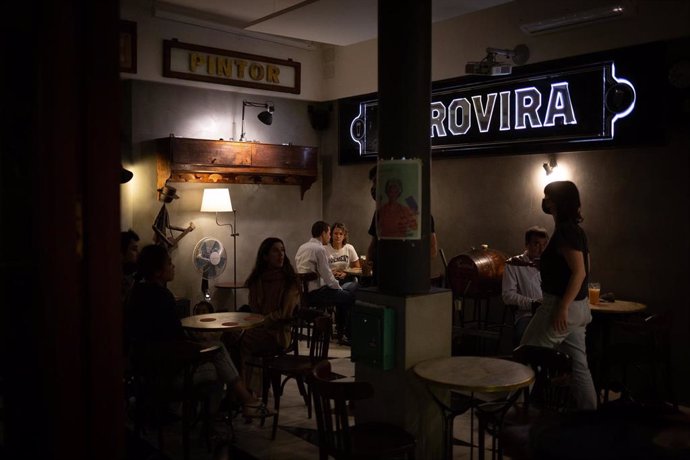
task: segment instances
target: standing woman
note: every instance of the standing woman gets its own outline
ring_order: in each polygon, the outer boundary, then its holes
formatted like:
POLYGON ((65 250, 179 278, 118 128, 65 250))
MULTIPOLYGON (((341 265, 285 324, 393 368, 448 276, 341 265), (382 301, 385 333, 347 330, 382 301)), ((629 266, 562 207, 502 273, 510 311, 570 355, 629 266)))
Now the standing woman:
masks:
POLYGON ((558 348, 572 357, 572 391, 578 410, 591 410, 597 408, 597 398, 591 374, 588 367, 585 343, 585 329, 592 319, 588 301, 587 281, 589 273, 589 252, 586 234, 578 224, 583 220, 580 211, 581 204, 578 190, 575 184, 569 181, 556 181, 545 186, 541 210, 553 216, 555 227, 553 235, 541 256, 540 266, 542 283, 543 302, 524 333, 521 344, 558 348))

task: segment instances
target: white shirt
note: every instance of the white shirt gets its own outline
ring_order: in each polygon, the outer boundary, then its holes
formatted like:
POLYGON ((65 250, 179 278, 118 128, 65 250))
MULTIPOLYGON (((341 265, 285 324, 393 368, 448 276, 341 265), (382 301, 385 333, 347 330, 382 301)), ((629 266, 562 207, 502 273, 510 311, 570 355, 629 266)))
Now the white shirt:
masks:
POLYGON ((350 244, 346 244, 338 250, 334 249, 330 244, 325 247, 327 252, 329 265, 332 270, 343 271, 350 267, 351 263, 359 259, 354 247, 350 244))
MULTIPOLYGON (((515 321, 523 317, 531 314, 531 305, 533 301, 541 301, 542 297, 540 272, 536 267, 530 266, 519 266, 507 264, 506 263, 502 280, 502 300, 507 305, 514 305, 518 307, 515 316, 515 321)), ((531 263, 526 252, 515 258, 520 262, 531 263)))
POLYGON ((323 286, 327 286, 333 289, 341 289, 339 283, 334 276, 328 264, 326 248, 318 238, 311 238, 310 240, 299 247, 295 256, 296 272, 301 273, 316 272, 319 276, 319 280, 309 281, 308 290, 310 292, 323 286))

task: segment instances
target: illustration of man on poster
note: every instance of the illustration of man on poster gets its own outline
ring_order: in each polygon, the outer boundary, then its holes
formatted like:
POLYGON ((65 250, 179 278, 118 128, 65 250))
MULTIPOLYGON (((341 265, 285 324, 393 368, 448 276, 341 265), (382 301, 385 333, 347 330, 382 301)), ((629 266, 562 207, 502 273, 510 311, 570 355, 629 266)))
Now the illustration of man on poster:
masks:
POLYGON ((378 186, 377 191, 377 231, 379 239, 421 239, 420 205, 421 199, 421 160, 417 159, 409 160, 383 160, 379 162, 377 170, 378 175, 377 182, 378 186))

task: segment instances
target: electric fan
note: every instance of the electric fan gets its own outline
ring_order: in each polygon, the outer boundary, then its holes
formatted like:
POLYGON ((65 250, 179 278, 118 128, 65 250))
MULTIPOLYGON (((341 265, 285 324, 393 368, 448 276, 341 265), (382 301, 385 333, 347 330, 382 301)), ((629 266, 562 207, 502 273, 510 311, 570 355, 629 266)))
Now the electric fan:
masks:
POLYGON ((208 280, 216 278, 222 274, 226 267, 227 263, 227 254, 221 242, 213 238, 207 237, 200 240, 196 245, 193 251, 193 262, 196 269, 202 276, 201 290, 205 301, 210 303, 210 296, 208 288, 208 280))

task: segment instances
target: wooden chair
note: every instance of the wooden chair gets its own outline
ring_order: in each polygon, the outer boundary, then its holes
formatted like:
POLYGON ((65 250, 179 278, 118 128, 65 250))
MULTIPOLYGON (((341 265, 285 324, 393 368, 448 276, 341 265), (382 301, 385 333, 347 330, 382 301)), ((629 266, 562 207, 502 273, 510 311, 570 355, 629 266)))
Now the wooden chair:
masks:
POLYGON ((320 460, 326 460, 330 455, 336 459, 380 459, 405 457, 413 460, 415 456, 416 442, 411 434, 394 424, 373 422, 350 425, 349 407, 352 401, 364 400, 373 396, 373 387, 367 382, 345 381, 332 380, 330 361, 322 361, 316 365, 310 377, 309 384, 313 394, 314 408, 317 420, 320 460))
POLYGON ((678 404, 673 384, 673 368, 671 364, 671 352, 670 331, 673 320, 670 311, 643 317, 635 317, 614 323, 616 338, 607 350, 610 369, 603 369, 602 388, 604 392, 604 403, 608 402, 610 387, 619 387, 622 398, 635 400, 648 403, 660 403, 668 401, 677 412, 678 404), (612 376, 613 371, 619 371, 617 378, 612 376))
POLYGON ((305 386, 306 379, 318 362, 328 358, 328 353, 332 330, 332 322, 330 316, 320 315, 313 320, 313 331, 310 339, 308 355, 293 354, 289 355, 283 355, 269 361, 267 370, 270 377, 273 392, 275 413, 273 420, 272 440, 276 438, 280 406, 280 399, 286 384, 290 379, 294 379, 303 398, 308 411, 308 417, 311 418, 311 402, 310 393, 305 386))
POLYGON ((535 381, 531 388, 524 388, 524 401, 516 404, 513 411, 508 412, 500 419, 495 420, 488 430, 498 438, 498 453, 500 459, 504 452, 513 460, 532 458, 529 449, 529 433, 532 427, 541 419, 559 413, 569 411, 572 407, 569 388, 572 363, 571 356, 552 348, 527 345, 522 345, 513 350, 513 359, 531 367, 535 373, 535 381))
POLYGON ((298 277, 300 280, 301 287, 300 300, 300 307, 304 310, 315 310, 331 316, 334 327, 335 325, 335 316, 336 310, 334 305, 323 303, 318 303, 310 302, 307 298, 309 282, 319 279, 319 275, 314 272, 308 272, 306 273, 298 273, 298 277))
POLYGON ((216 311, 214 307, 209 301, 202 300, 196 304, 193 308, 192 313, 193 315, 197 315, 213 313, 216 311))
POLYGON ((253 354, 250 359, 243 363, 248 367, 261 368, 262 384, 262 400, 266 405, 268 401, 268 393, 271 386, 271 382, 269 370, 269 364, 276 359, 282 356, 299 354, 299 339, 306 338, 308 344, 310 338, 314 320, 316 316, 320 316, 320 314, 308 309, 304 309, 297 307, 294 312, 291 321, 291 340, 288 347, 276 353, 265 353, 253 354))
POLYGON ((190 434, 196 419, 195 413, 197 406, 201 406, 201 419, 203 423, 202 434, 210 451, 211 412, 210 403, 214 393, 220 400, 223 390, 221 382, 217 381, 196 385, 193 380, 194 374, 200 365, 211 362, 215 354, 221 350, 219 346, 204 348, 199 343, 184 341, 160 343, 136 343, 132 345, 130 355, 136 405, 134 414, 135 430, 140 436, 144 430, 144 424, 148 421, 151 427, 158 431, 158 439, 159 449, 164 450, 164 439, 161 428, 164 423, 165 414, 171 403, 182 402, 182 425, 183 451, 185 460, 190 459, 190 434), (178 384, 182 375, 182 385, 178 384))

